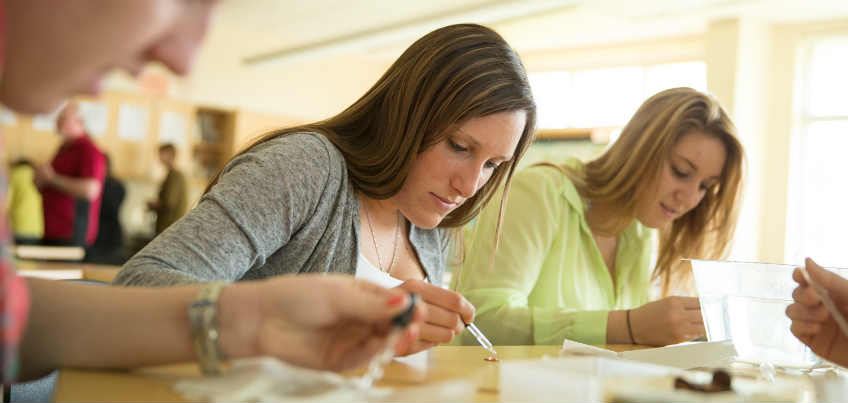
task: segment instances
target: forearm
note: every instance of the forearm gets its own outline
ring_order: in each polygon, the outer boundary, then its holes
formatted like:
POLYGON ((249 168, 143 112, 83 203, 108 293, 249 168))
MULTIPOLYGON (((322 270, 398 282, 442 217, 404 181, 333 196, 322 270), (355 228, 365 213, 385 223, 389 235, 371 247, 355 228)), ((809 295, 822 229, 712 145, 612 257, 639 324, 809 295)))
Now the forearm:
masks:
POLYGON ((76 178, 58 174, 54 174, 50 180, 49 185, 75 197, 85 199, 90 201, 95 199, 100 195, 101 187, 99 180, 88 178, 76 178))
POLYGON ((59 367, 76 367, 99 368, 128 367, 194 360, 188 320, 187 308, 200 286, 190 286, 166 289, 127 288, 94 286, 46 280, 29 280, 32 302, 31 312, 21 349, 22 379, 30 378, 59 367))

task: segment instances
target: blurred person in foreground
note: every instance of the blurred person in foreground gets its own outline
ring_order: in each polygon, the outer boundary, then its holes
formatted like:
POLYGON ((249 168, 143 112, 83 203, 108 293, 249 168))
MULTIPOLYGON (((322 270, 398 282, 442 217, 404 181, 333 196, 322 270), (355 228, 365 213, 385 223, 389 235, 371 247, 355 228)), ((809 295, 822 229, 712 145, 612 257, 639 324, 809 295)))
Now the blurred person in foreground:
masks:
MULTIPOLYGON (((410 299, 405 291, 385 289, 344 276, 322 276, 282 277, 236 285, 218 283, 156 289, 105 287, 21 278, 15 272, 10 253, 5 191, 5 173, 0 184, 0 320, 0 375, 5 383, 34 378, 60 367, 112 368, 148 365, 197 359, 205 370, 214 370, 218 357, 275 356, 296 365, 337 370, 359 366, 385 347, 391 318, 409 307, 410 299), (205 317, 217 317, 216 324, 191 325, 193 301, 205 317), (217 341, 193 352, 193 341, 209 342, 215 329, 217 341)), ((137 76, 147 61, 159 61, 179 75, 187 74, 217 1, 158 0, 130 2, 103 0, 81 0, 58 2, 51 0, 0 0, 0 103, 18 113, 47 113, 75 94, 98 95, 104 75, 117 67, 137 76)), ((397 349, 402 349, 415 338, 425 310, 419 306, 397 349)))

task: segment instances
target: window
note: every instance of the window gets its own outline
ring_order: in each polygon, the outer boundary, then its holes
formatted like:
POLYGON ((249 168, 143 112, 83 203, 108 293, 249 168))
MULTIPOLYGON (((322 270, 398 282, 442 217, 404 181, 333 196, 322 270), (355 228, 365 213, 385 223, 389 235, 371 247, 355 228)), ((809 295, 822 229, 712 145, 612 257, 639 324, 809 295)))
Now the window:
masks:
POLYGON ((848 102, 844 99, 848 93, 848 82, 845 78, 845 73, 848 69, 848 36, 809 39, 801 50, 802 64, 799 72, 800 86, 797 92, 798 116, 798 131, 793 143, 790 168, 789 201, 787 216, 787 233, 785 258, 787 262, 799 263, 808 255, 824 265, 848 267, 848 255, 846 251, 848 224, 848 170, 846 164, 846 152, 848 148, 848 102))
POLYGON ((706 66, 704 62, 691 62, 621 67, 600 69, 553 72, 530 74, 530 81, 538 106, 538 128, 545 129, 610 127, 623 127, 644 100, 663 89, 686 86, 702 91, 706 91, 706 66))

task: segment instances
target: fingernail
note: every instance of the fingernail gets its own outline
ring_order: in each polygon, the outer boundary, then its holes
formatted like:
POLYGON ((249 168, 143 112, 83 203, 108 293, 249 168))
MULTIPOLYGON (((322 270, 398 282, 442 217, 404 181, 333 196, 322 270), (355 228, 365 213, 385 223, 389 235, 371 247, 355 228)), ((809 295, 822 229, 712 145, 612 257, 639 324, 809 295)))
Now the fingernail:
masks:
POLYGON ((403 294, 397 294, 388 299, 387 304, 390 307, 395 307, 402 304, 405 300, 407 295, 403 294))

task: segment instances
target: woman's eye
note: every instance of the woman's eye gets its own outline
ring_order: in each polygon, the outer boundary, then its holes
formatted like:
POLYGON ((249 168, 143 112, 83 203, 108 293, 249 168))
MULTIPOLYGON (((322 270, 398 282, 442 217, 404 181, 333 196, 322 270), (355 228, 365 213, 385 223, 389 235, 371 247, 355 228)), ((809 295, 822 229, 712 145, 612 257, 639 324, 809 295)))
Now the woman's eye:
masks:
POLYGON ((676 176, 680 178, 685 178, 689 175, 688 174, 681 171, 674 167, 672 167, 672 170, 675 175, 676 176))
POLYGON ((486 167, 490 169, 494 169, 498 168, 500 164, 497 164, 491 161, 487 161, 485 165, 486 167))
POLYGON ((449 143, 451 147, 452 148, 456 151, 462 152, 467 151, 467 148, 460 145, 456 143, 453 140, 449 140, 449 143))

